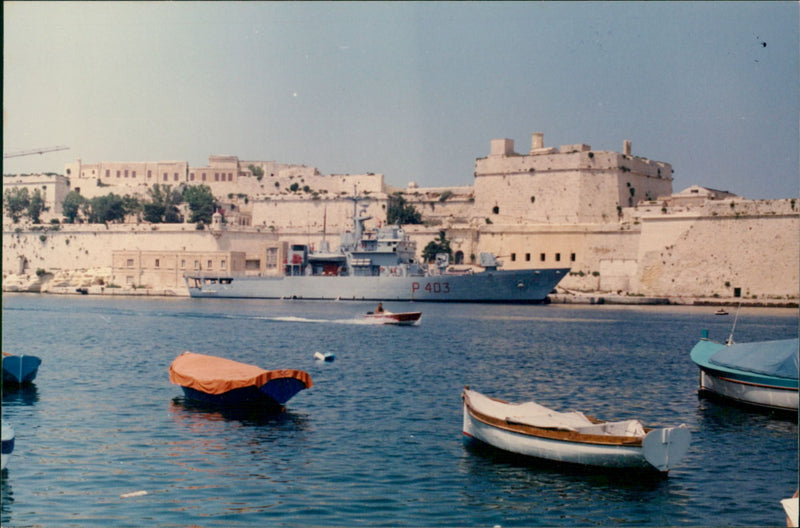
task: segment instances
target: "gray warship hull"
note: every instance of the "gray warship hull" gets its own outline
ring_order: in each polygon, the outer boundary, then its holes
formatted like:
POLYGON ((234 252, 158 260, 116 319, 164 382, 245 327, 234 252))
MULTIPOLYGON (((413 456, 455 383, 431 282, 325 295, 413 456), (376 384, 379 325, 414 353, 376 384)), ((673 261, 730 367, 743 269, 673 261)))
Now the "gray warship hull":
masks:
POLYGON ((452 274, 395 277, 389 276, 355 276, 333 277, 319 276, 231 277, 204 275, 187 275, 186 280, 190 296, 196 298, 241 298, 328 300, 343 300, 451 302, 537 303, 546 302, 547 296, 568 272, 569 268, 516 270, 496 270, 464 275, 452 274))

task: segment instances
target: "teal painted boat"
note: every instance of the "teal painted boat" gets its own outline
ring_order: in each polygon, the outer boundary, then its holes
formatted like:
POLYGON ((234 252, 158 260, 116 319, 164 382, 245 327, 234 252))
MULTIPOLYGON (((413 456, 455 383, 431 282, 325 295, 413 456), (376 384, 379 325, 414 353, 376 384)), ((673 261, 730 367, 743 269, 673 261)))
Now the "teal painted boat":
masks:
POLYGON ((703 338, 693 348, 690 354, 691 359, 700 369, 699 388, 701 395, 716 396, 735 403, 771 410, 798 412, 798 351, 800 347, 800 340, 794 339, 741 343, 723 344, 703 338))

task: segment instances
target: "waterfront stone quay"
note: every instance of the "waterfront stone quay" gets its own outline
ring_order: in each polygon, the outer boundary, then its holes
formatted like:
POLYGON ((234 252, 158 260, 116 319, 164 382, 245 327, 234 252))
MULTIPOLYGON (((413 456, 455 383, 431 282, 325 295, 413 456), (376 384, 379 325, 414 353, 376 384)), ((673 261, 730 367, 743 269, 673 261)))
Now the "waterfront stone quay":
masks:
MULTIPOLYGON (((556 304, 595 305, 690 306, 767 308, 798 308, 800 305, 797 300, 724 298, 716 297, 683 297, 679 296, 661 297, 650 297, 604 292, 585 293, 565 291, 559 287, 556 292, 549 295, 546 302, 556 304)), ((81 287, 86 281, 54 286, 45 281, 22 277, 8 277, 3 286, 3 291, 10 293, 24 293, 62 295, 90 295, 122 297, 189 297, 187 288, 172 288, 164 289, 107 287, 95 284, 81 287)))

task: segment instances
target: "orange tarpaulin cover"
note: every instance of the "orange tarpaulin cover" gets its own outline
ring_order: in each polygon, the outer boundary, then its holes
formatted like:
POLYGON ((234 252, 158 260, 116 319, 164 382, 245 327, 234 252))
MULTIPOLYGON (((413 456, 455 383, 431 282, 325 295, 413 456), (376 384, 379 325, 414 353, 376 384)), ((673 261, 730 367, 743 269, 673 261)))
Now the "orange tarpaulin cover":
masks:
POLYGON ((253 386, 260 387, 271 380, 279 378, 294 378, 304 383, 308 389, 312 386, 310 375, 304 371, 291 369, 265 370, 253 365, 246 364, 223 358, 189 352, 187 351, 176 358, 169 367, 170 381, 175 384, 187 387, 210 394, 221 394, 235 389, 253 386))

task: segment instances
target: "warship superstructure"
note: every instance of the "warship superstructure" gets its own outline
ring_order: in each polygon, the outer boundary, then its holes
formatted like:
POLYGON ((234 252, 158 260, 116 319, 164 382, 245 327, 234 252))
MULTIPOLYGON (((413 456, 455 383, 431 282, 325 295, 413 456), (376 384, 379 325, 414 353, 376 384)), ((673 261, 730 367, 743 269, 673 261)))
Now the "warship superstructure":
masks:
POLYGON ((495 255, 481 252, 479 259, 481 270, 453 270, 446 254, 438 254, 434 264, 428 265, 416 259, 416 245, 400 225, 384 226, 368 230, 364 223, 372 217, 359 213, 354 200, 353 231, 342 233, 339 249, 332 252, 324 240, 316 251, 307 244, 291 244, 283 266, 283 274, 274 276, 254 276, 225 274, 187 273, 185 277, 190 296, 198 298, 249 298, 327 300, 376 300, 462 302, 535 303, 546 302, 547 296, 568 272, 569 268, 503 270, 495 255))

